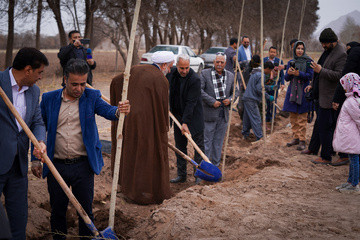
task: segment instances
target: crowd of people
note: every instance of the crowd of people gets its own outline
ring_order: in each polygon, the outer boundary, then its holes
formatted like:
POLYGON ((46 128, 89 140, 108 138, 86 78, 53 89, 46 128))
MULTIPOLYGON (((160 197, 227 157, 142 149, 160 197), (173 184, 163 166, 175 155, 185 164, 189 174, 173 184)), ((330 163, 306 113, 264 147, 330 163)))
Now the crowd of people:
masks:
MULTIPOLYGON (((58 54, 63 70, 63 88, 43 94, 39 104, 40 90, 35 84, 41 77, 45 67, 49 64, 45 55, 35 48, 22 48, 16 55, 12 66, 0 73, 0 85, 19 113, 40 143, 41 149, 33 147, 31 171, 37 178, 47 178, 51 210, 50 224, 54 239, 66 239, 67 230, 66 213, 69 200, 43 160, 43 154, 47 154, 89 217, 93 221, 92 206, 94 191, 94 174, 99 174, 104 164, 95 116, 97 114, 111 121, 112 152, 111 156, 112 170, 115 162, 118 120, 120 113, 127 114, 124 125, 119 184, 123 194, 130 200, 138 204, 157 204, 173 196, 169 186, 187 181, 187 162, 176 153, 177 176, 173 179, 169 178, 168 145, 169 117, 171 113, 181 124, 173 127, 176 148, 187 155, 188 138, 183 135, 189 134, 196 145, 194 160, 199 165, 203 159, 199 151, 203 151, 214 166, 219 167, 224 139, 233 102, 238 101, 237 110, 242 121, 242 136, 248 140, 251 128, 257 141, 263 138, 261 111, 259 106, 262 101, 262 86, 266 91, 266 122, 275 121, 274 105, 277 101, 278 89, 285 90, 285 82, 289 82, 282 110, 289 112, 293 139, 287 143, 287 147, 297 146, 301 154, 317 155, 321 147, 320 157, 310 160, 315 164, 329 164, 336 166, 347 164, 350 158, 349 176, 346 182, 336 187, 342 193, 359 193, 359 160, 360 148, 357 139, 360 134, 360 43, 348 42, 346 51, 331 28, 326 28, 321 32, 319 40, 324 50, 317 62, 307 55, 305 42, 295 39, 290 42, 293 58, 285 65, 277 56, 277 47, 269 47, 269 56, 264 58, 263 75, 260 55, 252 55, 250 37, 244 36, 241 40, 241 46, 237 46, 238 39, 232 38, 225 52, 216 54, 213 68, 203 70, 200 76, 190 68, 190 57, 185 54, 178 55, 176 59, 172 52, 164 51, 153 53, 151 65, 140 65, 131 67, 127 101, 122 102, 124 74, 115 77, 110 84, 110 105, 102 99, 100 91, 86 88, 86 84, 92 84, 92 71, 96 66, 90 51, 84 47, 79 31, 70 31, 69 36, 69 45, 61 48, 58 54), (306 149, 306 131, 309 111, 312 107, 317 112, 310 143, 306 149), (335 152, 339 153, 339 159, 332 161, 335 152), (310 101, 304 96, 312 92, 310 101)), ((0 193, 4 194, 6 214, 0 203, 0 232, 6 234, 4 238, 24 239, 27 220, 27 179, 29 139, 19 123, 8 109, 3 100, 0 100, 0 124, 1 128, 0 149, 3 156, 0 160, 0 193)), ((92 232, 79 216, 79 237, 91 236, 92 232)), ((195 185, 203 180, 195 177, 195 185)))

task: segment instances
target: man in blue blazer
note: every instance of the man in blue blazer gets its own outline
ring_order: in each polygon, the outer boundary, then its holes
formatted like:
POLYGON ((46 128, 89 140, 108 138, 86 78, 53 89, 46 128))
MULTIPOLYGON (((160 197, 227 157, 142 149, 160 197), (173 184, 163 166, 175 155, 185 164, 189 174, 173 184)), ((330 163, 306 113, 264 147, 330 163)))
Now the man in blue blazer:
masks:
POLYGON ((248 61, 246 60, 250 61, 252 57, 250 42, 249 37, 247 36, 243 36, 242 39, 242 44, 239 48, 238 55, 238 60, 239 62, 248 61))
MULTIPOLYGON (((118 106, 112 106, 102 100, 100 91, 91 89, 85 88, 87 79, 88 69, 88 64, 83 59, 71 59, 67 64, 64 71, 65 87, 60 89, 43 94, 40 106, 42 116, 44 120, 47 132, 47 146, 49 158, 53 161, 54 165, 68 186, 72 186, 72 192, 93 222, 92 206, 94 190, 94 173, 99 174, 104 164, 101 151, 101 144, 99 138, 98 131, 95 119, 95 113, 107 119, 115 121, 118 120, 119 112, 129 113, 130 107, 128 101, 124 102, 119 102, 118 106)), ((47 176, 48 189, 50 197, 51 213, 51 230, 54 234, 54 239, 66 239, 67 230, 66 217, 66 211, 69 200, 64 192, 46 165, 44 164, 43 178, 47 176)), ((79 216, 79 236, 90 236, 93 234, 79 216)), ((41 165, 39 161, 33 161, 32 166, 32 171, 37 177, 41 177, 41 165)))
MULTIPOLYGON (((201 85, 201 92, 204 117, 204 137, 205 153, 214 165, 219 166, 221 158, 221 153, 224 139, 229 120, 229 113, 231 101, 233 97, 234 83, 234 74, 224 69, 226 62, 226 55, 220 53, 216 55, 214 62, 214 68, 203 70, 200 75, 201 85)), ((238 95, 236 91, 235 96, 238 95)))
MULTIPOLYGON (((280 59, 276 56, 277 52, 277 48, 275 46, 271 46, 269 49, 269 56, 264 58, 264 63, 268 61, 271 61, 274 65, 275 67, 272 73, 266 75, 265 84, 266 85, 274 85, 277 79, 278 90, 280 87, 282 91, 285 87, 284 82, 284 74, 283 70, 278 69, 279 65, 281 66, 283 65, 283 61, 281 59, 281 65, 280 63, 280 59), (277 78, 278 72, 279 71, 280 71, 278 81, 277 78)), ((266 113, 266 120, 267 122, 271 122, 272 118, 273 105, 271 104, 269 100, 266 100, 266 106, 267 104, 266 113)), ((269 90, 271 91, 267 91, 268 94, 274 96, 275 98, 275 91, 273 90, 269 90)), ((275 104, 277 101, 277 95, 276 93, 275 104)), ((275 110, 274 117, 275 119, 276 113, 276 107, 275 110)))
MULTIPOLYGON (((0 98, 0 151, 1 155, 0 162, 0 195, 4 193, 5 199, 5 205, 10 224, 13 239, 26 239, 26 228, 28 212, 27 194, 28 188, 28 178, 27 180, 28 164, 29 138, 6 105, 2 98, 0 98)), ((22 48, 16 55, 12 66, 0 73, 0 86, 13 104, 23 119, 42 146, 42 152, 46 149, 45 142, 45 127, 41 115, 39 103, 40 88, 34 84, 41 78, 44 67, 48 65, 48 61, 44 54, 34 48, 22 48)))

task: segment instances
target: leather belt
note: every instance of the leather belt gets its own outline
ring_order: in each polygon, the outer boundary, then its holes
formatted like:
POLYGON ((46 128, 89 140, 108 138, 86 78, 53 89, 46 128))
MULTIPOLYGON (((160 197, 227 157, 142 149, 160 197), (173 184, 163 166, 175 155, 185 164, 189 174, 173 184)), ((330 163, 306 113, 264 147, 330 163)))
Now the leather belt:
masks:
POLYGON ((81 157, 74 158, 68 159, 70 158, 62 159, 54 158, 54 161, 60 162, 65 164, 67 165, 71 165, 82 161, 87 160, 87 156, 79 156, 81 157))

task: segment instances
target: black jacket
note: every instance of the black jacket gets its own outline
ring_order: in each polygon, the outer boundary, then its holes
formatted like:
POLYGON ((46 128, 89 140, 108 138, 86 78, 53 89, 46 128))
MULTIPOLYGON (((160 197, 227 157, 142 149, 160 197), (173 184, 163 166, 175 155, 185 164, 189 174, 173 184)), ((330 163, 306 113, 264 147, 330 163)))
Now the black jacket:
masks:
MULTIPOLYGON (((58 54, 58 58, 60 59, 60 63, 63 68, 64 69, 68 61, 73 58, 76 58, 75 51, 74 53, 75 48, 74 45, 70 44, 69 45, 62 47, 61 48, 58 54)), ((96 62, 94 62, 94 65, 88 65, 90 69, 89 72, 88 76, 87 81, 91 86, 92 84, 92 70, 96 68, 96 62)), ((82 59, 86 61, 87 57, 87 49, 82 47, 80 48, 83 50, 83 54, 84 58, 82 59)))
MULTIPOLYGON (((180 92, 180 97, 181 111, 182 115, 180 120, 180 124, 185 123, 187 124, 191 134, 194 135, 204 130, 204 124, 202 103, 201 94, 201 82, 199 76, 190 68, 188 75, 184 78, 181 79, 180 92)), ((176 67, 173 67, 170 73, 166 76, 169 81, 170 94, 169 95, 170 111, 172 112, 174 105, 175 79, 181 77, 178 72, 176 67)))
MULTIPOLYGON (((356 73, 360 76, 360 44, 357 44, 359 45, 353 47, 348 50, 348 56, 343 70, 342 75, 343 76, 348 73, 352 72, 356 73)), ((333 99, 333 102, 338 103, 339 103, 339 106, 338 111, 340 111, 342 105, 346 98, 345 92, 339 81, 339 82, 335 91, 333 99)))

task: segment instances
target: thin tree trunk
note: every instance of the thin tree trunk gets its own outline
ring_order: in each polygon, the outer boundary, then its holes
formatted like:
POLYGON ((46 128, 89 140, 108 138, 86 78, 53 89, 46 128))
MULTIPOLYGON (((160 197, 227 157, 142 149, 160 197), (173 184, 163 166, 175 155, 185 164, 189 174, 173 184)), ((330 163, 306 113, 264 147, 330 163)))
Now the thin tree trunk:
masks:
POLYGON ((42 10, 43 6, 42 4, 42 0, 38 0, 37 16, 36 33, 36 46, 34 46, 38 49, 40 49, 40 38, 41 22, 42 10))
POLYGON ((14 40, 14 16, 15 0, 9 0, 8 15, 8 34, 6 51, 5 64, 5 68, 10 67, 12 63, 13 48, 14 40))

